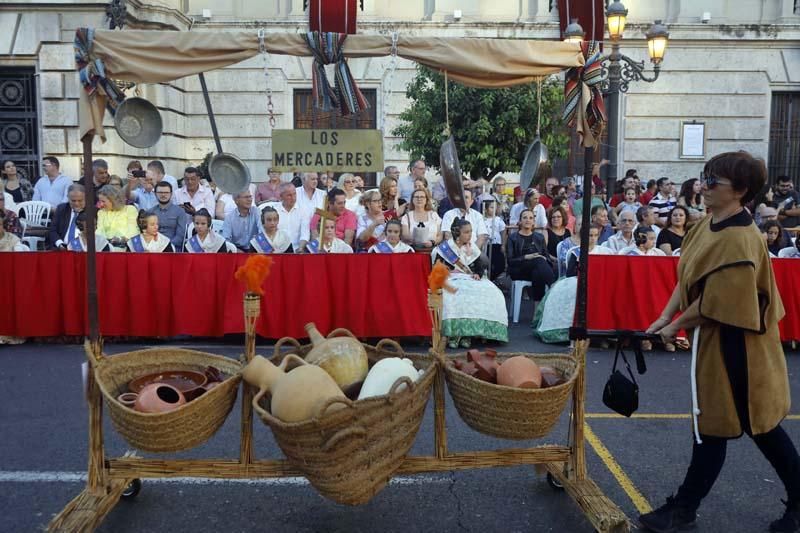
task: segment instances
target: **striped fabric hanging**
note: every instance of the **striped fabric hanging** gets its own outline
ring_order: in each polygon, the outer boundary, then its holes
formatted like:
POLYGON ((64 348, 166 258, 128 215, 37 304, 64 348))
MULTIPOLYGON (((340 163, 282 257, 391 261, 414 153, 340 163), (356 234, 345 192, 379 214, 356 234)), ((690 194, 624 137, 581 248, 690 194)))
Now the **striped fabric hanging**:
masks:
POLYGON ((107 96, 107 108, 113 116, 117 107, 126 97, 113 81, 106 77, 105 66, 101 59, 93 57, 92 51, 93 47, 94 29, 90 28, 77 28, 74 43, 75 59, 80 81, 88 95, 92 95, 99 91, 100 94, 107 96))
POLYGON ((568 70, 566 74, 565 91, 565 103, 562 118, 569 127, 576 127, 582 142, 585 136, 592 145, 598 141, 607 120, 603 98, 600 86, 602 79, 602 63, 604 59, 597 41, 585 41, 581 44, 585 62, 584 67, 575 67, 568 70), (584 89, 588 89, 588 99, 584 99, 584 89), (582 109, 578 109, 582 106, 586 107, 582 109), (581 124, 577 123, 580 118, 581 124))
POLYGON ((306 40, 314 59, 312 71, 312 97, 315 107, 324 111, 329 111, 336 107, 340 109, 343 116, 357 114, 368 108, 369 104, 359 89, 352 75, 341 50, 348 34, 328 32, 307 32, 306 40), (331 88, 324 67, 328 64, 335 64, 335 86, 331 88))

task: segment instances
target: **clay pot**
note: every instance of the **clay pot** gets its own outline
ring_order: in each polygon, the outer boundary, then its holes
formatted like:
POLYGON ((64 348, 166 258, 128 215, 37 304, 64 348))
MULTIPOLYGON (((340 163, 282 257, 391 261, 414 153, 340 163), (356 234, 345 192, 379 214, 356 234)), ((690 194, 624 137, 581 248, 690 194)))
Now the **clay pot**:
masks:
POLYGON ((134 405, 134 409, 141 412, 150 413, 161 413, 170 411, 176 409, 186 403, 186 399, 181 391, 171 385, 162 383, 153 383, 146 386, 139 392, 134 405))
POLYGON ((566 381, 561 374, 558 373, 554 368, 546 366, 541 366, 540 369, 542 375, 542 379, 541 388, 547 388, 562 384, 566 381))
MULTIPOLYGON (((371 397, 380 396, 388 394, 397 380, 405 377, 415 383, 421 372, 415 368, 412 361, 406 358, 387 358, 381 360, 374 365, 365 379, 358 398, 360 400, 371 397)), ((395 389, 396 392, 407 388, 404 383, 395 389)))
POLYGON ((476 377, 478 370, 476 366, 473 362, 464 362, 460 360, 455 360, 454 365, 458 370, 472 377, 476 377))
POLYGON ((475 365, 477 372, 474 377, 481 380, 491 383, 497 383, 497 370, 499 366, 496 360, 496 352, 493 350, 487 350, 484 354, 475 349, 470 349, 467 354, 467 358, 475 365))
POLYGON ((522 356, 515 356, 504 361, 500 366, 497 372, 497 383, 501 385, 519 388, 540 388, 542 383, 542 374, 537 364, 526 357, 522 356))
POLYGON ((342 390, 346 392, 361 385, 366 377, 369 370, 367 353, 363 346, 358 340, 351 337, 337 337, 326 339, 319 332, 313 323, 304 325, 314 347, 305 358, 307 362, 318 366, 330 374, 342 390))
MULTIPOLYGON (((243 369, 243 377, 246 382, 261 389, 252 402, 256 405, 267 392, 271 393, 271 414, 284 422, 301 422, 322 415, 322 410, 329 400, 335 398, 346 399, 342 391, 330 375, 321 368, 308 363, 294 354, 288 354, 278 367, 261 356, 257 356, 243 369), (290 361, 301 365, 287 372, 285 368, 290 361)), ((331 409, 341 408, 345 404, 334 404, 331 409)))

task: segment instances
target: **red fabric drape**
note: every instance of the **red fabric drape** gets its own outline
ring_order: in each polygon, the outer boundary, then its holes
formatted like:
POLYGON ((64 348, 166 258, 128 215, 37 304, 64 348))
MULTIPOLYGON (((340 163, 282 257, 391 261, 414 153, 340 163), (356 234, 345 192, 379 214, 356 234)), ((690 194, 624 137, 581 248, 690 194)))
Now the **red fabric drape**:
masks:
POLYGON ((310 31, 317 31, 341 33, 356 34, 357 8, 359 0, 310 0, 309 11, 309 21, 310 31))
POLYGON ((604 39, 605 23, 605 3, 601 0, 558 0, 558 9, 560 20, 560 29, 562 36, 566 27, 571 21, 567 19, 569 11, 569 18, 577 18, 579 23, 585 31, 585 39, 601 41, 604 39), (594 19, 594 34, 592 31, 592 21, 594 19), (594 5, 594 17, 593 16, 593 3, 594 5))
MULTIPOLYGON (((587 320, 589 329, 617 329, 644 330, 657 318, 669 299, 677 280, 676 270, 678 258, 665 257, 611 256, 591 255, 589 261, 587 320)), ((787 314, 779 325, 782 341, 800 340, 800 259, 773 259, 772 263, 778 289, 787 314)))
MULTIPOLYGON (((430 270, 430 257, 424 254, 364 255, 276 255, 270 276, 267 280, 257 332, 268 339, 285 336, 306 337, 303 325, 313 321, 323 333, 342 326, 360 337, 431 336, 431 325, 427 307, 427 276, 430 270)), ((182 334, 198 336, 216 336, 244 331, 242 300, 244 288, 232 275, 248 256, 244 254, 146 254, 104 253, 97 256, 97 273, 101 334, 109 336, 172 336, 182 334)), ((0 334, 26 337, 86 334, 86 307, 85 254, 62 252, 0 253, 3 274, 0 283, 4 305, 0 306, 0 334)))

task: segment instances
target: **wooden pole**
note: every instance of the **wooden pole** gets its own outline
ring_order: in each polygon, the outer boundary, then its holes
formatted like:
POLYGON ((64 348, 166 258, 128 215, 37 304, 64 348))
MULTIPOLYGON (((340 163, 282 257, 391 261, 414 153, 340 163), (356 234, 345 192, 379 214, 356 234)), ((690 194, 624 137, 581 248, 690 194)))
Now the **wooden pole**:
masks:
POLYGON ((435 421, 434 441, 436 458, 442 460, 448 455, 445 410, 445 372, 446 356, 441 336, 441 314, 443 302, 442 289, 435 292, 428 290, 428 305, 431 316, 432 326, 432 352, 436 358, 437 365, 434 386, 434 411, 435 421))
POLYGON ((87 477, 87 491, 97 494, 105 490, 106 484, 104 466, 104 448, 102 418, 102 399, 99 388, 94 377, 95 366, 102 356, 102 348, 100 337, 96 272, 95 224, 96 216, 96 199, 94 187, 94 175, 92 161, 92 149, 93 135, 86 135, 83 140, 83 169, 86 201, 85 210, 87 215, 85 226, 87 250, 86 260, 87 310, 89 341, 88 345, 90 365, 87 382, 87 397, 89 412, 89 455, 87 477))
POLYGON ((96 275, 96 258, 95 235, 97 210, 96 209, 96 199, 94 187, 94 175, 92 161, 92 147, 93 135, 86 135, 83 140, 83 155, 84 163, 83 168, 86 203, 85 201, 86 221, 85 226, 87 249, 86 262, 87 276, 88 332, 91 343, 98 343, 100 335, 98 313, 98 301, 96 275))
POLYGON ((568 473, 571 480, 582 481, 587 478, 585 455, 584 424, 585 420, 585 387, 586 381, 585 376, 586 354, 589 342, 586 338, 576 342, 574 348, 574 355, 577 361, 577 369, 578 373, 573 390, 573 396, 570 434, 571 438, 570 446, 571 452, 568 473))
MULTIPOLYGON (((241 430, 240 445, 240 463, 247 468, 253 463, 252 441, 253 427, 253 410, 252 403, 255 392, 254 387, 242 381, 242 390, 241 430)), ((244 313, 246 336, 244 359, 243 364, 248 364, 255 355, 256 334, 255 327, 260 314, 261 297, 257 294, 247 293, 244 298, 244 313)))

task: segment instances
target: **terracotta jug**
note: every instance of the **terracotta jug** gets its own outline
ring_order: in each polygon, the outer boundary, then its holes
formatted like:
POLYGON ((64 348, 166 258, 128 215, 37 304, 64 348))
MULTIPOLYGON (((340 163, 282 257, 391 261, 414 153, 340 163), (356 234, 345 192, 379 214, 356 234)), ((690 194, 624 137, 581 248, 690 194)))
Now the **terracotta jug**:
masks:
POLYGON ((498 369, 497 374, 497 383, 501 385, 520 388, 540 388, 542 381, 542 374, 537 364, 533 361, 523 356, 516 356, 508 359, 503 362, 498 369))
POLYGON ((357 339, 347 336, 342 337, 326 338, 322 336, 313 323, 304 325, 313 345, 312 349, 305 358, 306 361, 320 367, 332 376, 341 389, 347 393, 354 388, 360 387, 367 375, 369 369, 367 353, 363 346, 357 339))
POLYGON ((478 379, 491 383, 497 383, 497 370, 499 366, 496 360, 496 351, 488 349, 483 353, 476 349, 470 349, 467 354, 468 360, 474 364, 477 370, 474 376, 478 379))
POLYGON ((162 383, 151 383, 143 388, 137 395, 133 408, 138 411, 146 413, 161 413, 171 411, 185 404, 186 400, 182 392, 176 388, 170 385, 162 383))
MULTIPOLYGON (((321 411, 329 399, 336 398, 347 399, 331 376, 319 367, 309 364, 295 354, 289 354, 283 360, 280 365, 276 366, 264 357, 257 356, 243 369, 243 377, 246 382, 261 389, 252 401, 255 406, 267 392, 271 392, 271 414, 284 422, 301 422, 321 415, 321 411), (287 372, 285 368, 290 361, 301 365, 287 372)), ((345 404, 334 404, 330 409, 341 408, 345 404)))

